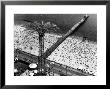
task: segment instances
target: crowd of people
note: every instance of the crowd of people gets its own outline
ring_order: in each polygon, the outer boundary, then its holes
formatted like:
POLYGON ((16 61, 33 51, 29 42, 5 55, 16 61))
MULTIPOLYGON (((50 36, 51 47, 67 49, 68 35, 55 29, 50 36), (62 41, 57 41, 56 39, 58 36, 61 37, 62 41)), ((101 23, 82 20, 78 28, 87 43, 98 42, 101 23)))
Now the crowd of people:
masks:
MULTIPOLYGON (((83 37, 71 36, 73 37, 68 37, 65 41, 58 46, 47 59, 50 60, 54 61, 58 63, 72 67, 76 69, 78 69, 84 71, 84 72, 96 75, 97 61, 97 44, 96 42, 85 40, 87 41, 82 41, 83 37)), ((38 33, 35 31, 33 32, 29 30, 26 30, 26 28, 22 27, 19 25, 15 25, 14 38, 14 48, 18 48, 29 53, 33 54, 37 56, 39 55, 39 46, 38 33)), ((49 33, 45 33, 44 40, 44 52, 49 48, 56 42, 57 42, 58 38, 62 37, 63 36, 49 33)))
POLYGON ((70 66, 76 69, 79 69, 83 71, 91 74, 95 74, 96 73, 97 61, 97 52, 96 43, 92 42, 82 42, 80 37, 78 38, 79 37, 74 38, 76 37, 72 38, 68 38, 61 44, 60 45, 48 58, 50 60, 54 60, 54 61, 65 65, 70 66))

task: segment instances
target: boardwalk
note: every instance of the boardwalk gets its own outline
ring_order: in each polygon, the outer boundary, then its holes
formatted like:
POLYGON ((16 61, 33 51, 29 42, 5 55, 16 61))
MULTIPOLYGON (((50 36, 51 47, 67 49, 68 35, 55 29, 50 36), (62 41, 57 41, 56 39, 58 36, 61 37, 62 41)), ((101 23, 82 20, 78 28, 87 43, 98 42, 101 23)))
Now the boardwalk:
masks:
MULTIPOLYGON (((49 65, 49 68, 46 68, 51 72, 53 72, 53 77, 54 75, 54 73, 62 76, 93 76, 93 75, 86 73, 83 72, 83 71, 75 69, 71 67, 54 62, 53 64, 53 61, 52 61, 45 59, 45 63, 49 65)), ((16 49, 15 52, 14 56, 16 57, 17 56, 19 60, 18 61, 25 64, 25 65, 29 65, 31 63, 38 63, 38 56, 33 55, 29 53, 22 51, 18 49, 16 49)))

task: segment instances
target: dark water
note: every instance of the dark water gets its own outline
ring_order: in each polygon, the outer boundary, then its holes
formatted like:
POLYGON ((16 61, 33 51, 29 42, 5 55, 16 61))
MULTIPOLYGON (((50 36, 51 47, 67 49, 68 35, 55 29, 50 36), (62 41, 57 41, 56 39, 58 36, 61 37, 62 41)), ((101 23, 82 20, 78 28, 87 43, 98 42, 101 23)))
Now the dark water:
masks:
MULTIPOLYGON (((81 20, 85 14, 15 14, 14 21, 15 19, 15 24, 21 24, 25 22, 22 20, 37 21, 35 20, 39 21, 44 20, 42 21, 47 22, 49 21, 56 24, 60 29, 61 30, 57 30, 57 33, 64 34, 69 30, 70 30, 73 25, 81 20)), ((84 26, 82 26, 73 34, 71 35, 84 36, 88 37, 88 39, 93 41, 97 41, 97 15, 95 14, 89 14, 88 13, 89 17, 85 24, 82 25, 84 26)))

